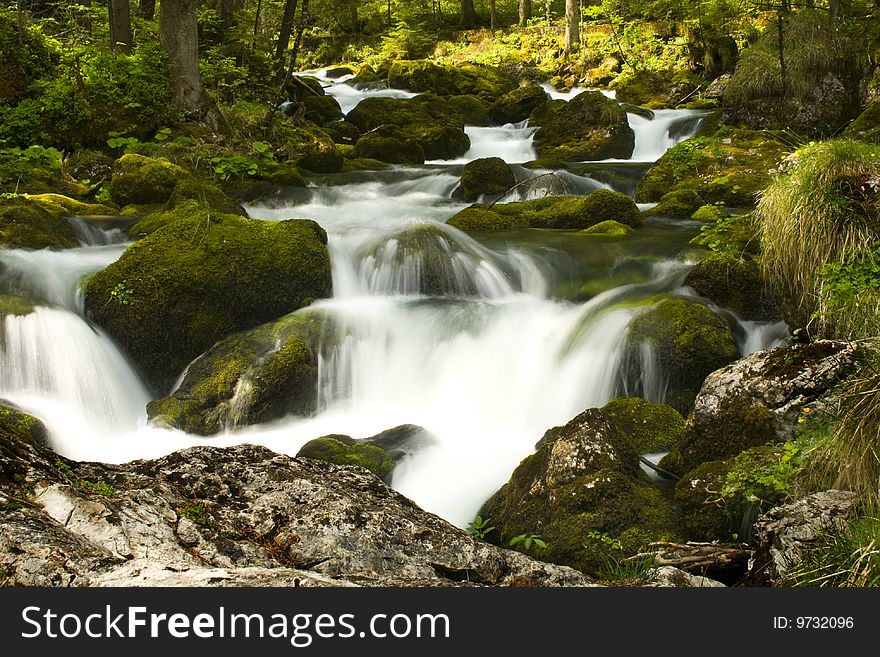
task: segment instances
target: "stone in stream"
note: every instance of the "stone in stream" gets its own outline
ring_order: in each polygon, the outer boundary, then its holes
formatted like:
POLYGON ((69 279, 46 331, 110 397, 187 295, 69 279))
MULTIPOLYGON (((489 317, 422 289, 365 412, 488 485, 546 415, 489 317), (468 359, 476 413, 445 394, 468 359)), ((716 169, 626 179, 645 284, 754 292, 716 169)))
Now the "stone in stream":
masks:
POLYGON ((27 198, 0 199, 0 248, 16 248, 39 249, 45 248, 60 249, 73 248, 79 245, 74 229, 64 216, 70 214, 61 206, 55 203, 43 203, 27 198))
POLYGON ((506 94, 496 100, 491 109, 491 117, 494 122, 502 125, 510 123, 517 123, 529 118, 533 111, 543 104, 550 100, 550 96, 540 86, 533 84, 528 84, 506 94))
POLYGON ((518 552, 503 550, 479 540, 422 509, 361 468, 285 456, 251 444, 228 448, 190 448, 159 459, 119 465, 88 464, 65 460, 27 437, 6 430, 0 415, 0 570, 7 585, 43 586, 590 586, 590 578, 570 568, 536 561, 518 552))
POLYGON ((494 201, 513 187, 516 183, 516 178, 513 171, 505 161, 498 157, 488 157, 474 160, 466 164, 462 171, 461 177, 460 192, 466 202, 474 202, 482 196, 489 196, 494 201))

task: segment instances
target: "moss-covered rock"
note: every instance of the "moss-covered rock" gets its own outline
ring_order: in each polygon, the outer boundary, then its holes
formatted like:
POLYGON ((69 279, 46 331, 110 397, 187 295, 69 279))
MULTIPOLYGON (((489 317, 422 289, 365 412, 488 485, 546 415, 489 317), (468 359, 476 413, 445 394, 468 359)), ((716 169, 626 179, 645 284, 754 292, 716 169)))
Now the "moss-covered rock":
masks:
POLYGON ((343 156, 333 139, 327 132, 309 123, 305 123, 293 131, 288 133, 279 151, 288 160, 299 167, 315 173, 336 173, 342 171, 343 161, 343 156))
POLYGON ((41 445, 46 445, 48 433, 43 423, 38 419, 24 412, 13 404, 0 398, 0 437, 4 441, 15 441, 41 445))
POLYGON ((166 397, 150 402, 147 407, 148 416, 155 425, 180 429, 190 433, 209 435, 230 428, 264 422, 290 414, 304 416, 314 412, 317 395, 318 347, 328 318, 318 311, 303 310, 253 329, 234 334, 223 339, 191 363, 179 387, 166 397))
MULTIPOLYGON (((205 206, 218 212, 246 216, 244 209, 217 186, 210 182, 190 177, 180 180, 174 188, 165 205, 165 209, 172 209, 188 201, 196 201, 205 206)), ((300 175, 298 181, 302 180, 300 175)))
POLYGON ((306 183, 304 178, 298 167, 294 163, 287 161, 278 163, 264 171, 261 176, 265 180, 275 185, 286 187, 305 187, 306 183))
POLYGON ((628 339, 631 345, 649 345, 656 366, 666 379, 666 403, 684 414, 688 413, 707 375, 716 370, 734 361, 739 355, 737 344, 729 327, 722 319, 704 305, 681 297, 675 297, 666 299, 635 317, 628 330, 628 339))
POLYGON ((736 524, 729 510, 725 505, 720 494, 732 465, 728 460, 717 460, 702 464, 684 475, 675 485, 674 500, 679 511, 681 531, 688 540, 701 541, 714 541, 729 542, 736 529, 736 524))
POLYGON ((68 173, 78 180, 88 180, 93 183, 110 177, 114 160, 110 157, 102 152, 83 148, 75 150, 68 160, 67 165, 67 169, 68 173))
POLYGON ((400 60, 392 63, 387 76, 389 86, 416 92, 430 92, 439 96, 474 95, 493 99, 511 89, 513 84, 509 77, 496 67, 469 63, 465 63, 455 66, 447 65, 428 60, 400 60))
POLYGON ((659 203, 655 206, 645 212, 645 216, 657 216, 678 219, 684 219, 691 218, 693 214, 703 206, 704 202, 701 196, 693 190, 689 189, 679 189, 664 194, 659 203))
POLYGON ((462 121, 467 125, 484 126, 492 125, 492 119, 491 114, 492 108, 492 104, 477 95, 469 94, 465 95, 452 96, 447 99, 448 106, 461 117, 462 121))
POLYGON ((37 203, 53 214, 64 216, 87 215, 114 215, 119 213, 117 209, 104 204, 83 202, 60 194, 46 193, 47 194, 29 195, 28 198, 32 201, 37 203))
POLYGON ((492 106, 491 111, 491 117, 494 122, 499 124, 516 123, 526 119, 540 106, 550 100, 550 97, 540 86, 533 84, 529 84, 518 88, 498 98, 492 106))
POLYGON ((719 306, 732 310, 743 320, 765 321, 778 320, 782 317, 778 304, 764 282, 757 262, 747 254, 740 256, 722 252, 707 257, 695 265, 689 272, 683 283, 719 306))
POLYGON ((431 94, 425 94, 411 99, 401 99, 378 97, 371 97, 364 100, 348 114, 347 120, 355 125, 363 134, 381 127, 393 130, 392 136, 418 143, 422 148, 427 159, 452 159, 463 155, 470 146, 470 141, 464 130, 464 124, 460 115, 443 100, 431 94))
POLYGON ((730 207, 754 207, 757 196, 769 183, 788 147, 767 133, 724 127, 711 136, 695 137, 684 141, 671 148, 652 166, 638 185, 635 200, 639 202, 658 202, 667 192, 688 189, 696 193, 708 204, 720 203, 730 207))
POLYGON ((869 104, 864 111, 847 127, 842 136, 849 138, 857 139, 875 144, 880 144, 880 101, 875 101, 869 104))
POLYGON ((305 107, 304 118, 322 127, 335 121, 339 121, 343 118, 343 114, 339 104, 332 96, 324 95, 320 96, 316 95, 308 95, 303 99, 302 103, 305 107))
POLYGON ((658 404, 639 398, 629 398, 621 397, 608 402, 601 410, 612 417, 640 454, 668 451, 675 445, 679 443, 685 426, 685 420, 676 410, 669 406, 658 404))
MULTIPOLYGON (((675 514, 670 501, 657 489, 653 487, 638 465, 638 452, 625 433, 625 425, 616 416, 621 414, 598 409, 587 409, 564 426, 551 429, 539 443, 537 452, 521 462, 507 483, 484 504, 479 513, 496 528, 486 539, 499 545, 507 545, 512 538, 520 534, 540 534, 548 548, 530 552, 532 556, 549 561, 573 566, 588 572, 597 572, 604 564, 603 555, 584 545, 590 532, 604 533, 614 538, 624 535, 633 528, 641 528, 644 541, 676 537, 675 514)), ((627 546, 630 553, 644 546, 631 544, 627 546)))
POLYGON ((516 184, 516 178, 511 168, 503 159, 496 157, 489 157, 475 160, 465 165, 461 175, 461 191, 465 201, 474 201, 485 195, 496 197, 506 192, 516 184))
POLYGON ((599 237, 623 237, 633 232, 633 228, 614 220, 605 220, 580 232, 581 234, 599 237))
POLYGON ((547 197, 527 201, 492 205, 491 210, 478 204, 456 214, 447 223, 465 231, 474 232, 504 228, 523 227, 565 229, 584 229, 608 220, 613 220, 631 227, 642 226, 642 218, 635 203, 623 194, 602 189, 585 196, 569 196, 547 197))
POLYGON ((355 153, 358 158, 365 158, 392 164, 422 164, 425 160, 425 153, 421 146, 418 142, 406 139, 402 139, 377 133, 371 133, 359 138, 355 146, 355 153))
POLYGON ((297 456, 321 460, 340 465, 355 465, 366 468, 390 485, 394 469, 405 456, 433 442, 432 438, 423 428, 413 425, 402 425, 365 439, 356 439, 343 435, 329 435, 309 441, 298 451, 297 456))
POLYGON ((0 321, 8 316, 26 316, 33 312, 35 307, 32 301, 24 297, 13 295, 0 294, 0 321))
POLYGON ((610 158, 628 159, 634 150, 634 133, 628 123, 626 113, 619 104, 600 93, 588 91, 578 95, 570 101, 554 100, 539 106, 529 117, 530 125, 541 126, 535 135, 535 144, 538 157, 570 161, 596 160, 610 158))
POLYGON ((155 159, 136 154, 125 154, 114 163, 109 189, 111 199, 120 207, 131 204, 144 204, 165 203, 179 182, 191 176, 186 170, 164 159, 155 159))
POLYGON ((324 132, 330 136, 336 144, 341 144, 354 145, 361 135, 357 127, 349 121, 344 120, 332 123, 324 126, 324 132))
POLYGON ((723 206, 712 204, 701 205, 697 210, 695 210, 690 217, 693 220, 706 223, 714 223, 729 217, 729 214, 723 206))
POLYGON ((27 198, 19 197, 0 200, 0 247, 36 249, 49 248, 72 248, 79 245, 72 226, 64 217, 66 213, 62 207, 56 204, 41 203, 27 198))
POLYGON ((644 70, 620 76, 615 87, 617 100, 652 109, 673 108, 688 97, 692 97, 693 93, 705 83, 700 77, 689 71, 648 71, 644 70))
MULTIPOLYGON (((701 227, 701 233, 689 242, 694 245, 706 247, 716 253, 739 257, 746 255, 756 256, 760 254, 760 238, 753 214, 726 216, 717 219, 715 225, 701 227)), ((697 216, 708 217, 709 213, 714 215, 718 213, 711 210, 706 211, 706 207, 718 207, 716 206, 705 206, 691 217, 697 216)))
POLYGON ((693 412, 688 418, 681 443, 660 462, 661 466, 681 476, 703 463, 730 458, 752 447, 790 440, 794 437, 805 407, 815 411, 828 405, 832 389, 859 367, 863 353, 858 345, 842 341, 818 341, 808 344, 795 344, 755 353, 709 375, 694 405, 693 412))
POLYGON ((154 390, 163 392, 194 357, 200 354, 226 335, 259 325, 275 317, 294 310, 330 293, 331 281, 325 231, 311 221, 266 222, 215 212, 203 207, 168 224, 129 247, 118 261, 89 278, 85 287, 85 307, 90 317, 114 337, 139 367, 154 390))

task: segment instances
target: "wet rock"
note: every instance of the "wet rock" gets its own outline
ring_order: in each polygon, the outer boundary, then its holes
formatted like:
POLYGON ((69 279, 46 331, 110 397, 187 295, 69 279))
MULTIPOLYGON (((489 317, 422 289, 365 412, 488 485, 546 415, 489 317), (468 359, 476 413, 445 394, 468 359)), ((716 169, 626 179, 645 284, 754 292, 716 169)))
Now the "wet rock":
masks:
POLYGON ((152 204, 165 203, 171 195, 178 182, 191 176, 186 170, 164 159, 155 159, 136 154, 125 154, 114 163, 109 188, 110 198, 121 207, 131 204, 152 204))
POLYGON ((766 321, 777 321, 782 319, 782 313, 776 300, 765 284, 757 262, 747 254, 741 257, 727 254, 719 254, 710 256, 699 262, 689 271, 684 284, 722 308, 731 309, 743 320, 766 321))
POLYGON ((703 81, 699 76, 687 71, 639 71, 629 75, 621 76, 615 88, 617 100, 653 109, 666 108, 674 108, 684 100, 693 96, 695 92, 703 85, 703 81))
POLYGON ((716 580, 706 577, 692 574, 672 566, 663 566, 656 570, 648 585, 651 586, 665 588, 673 587, 682 588, 714 588, 725 587, 726 585, 716 580))
POLYGON ((498 124, 518 123, 528 118, 536 108, 550 100, 550 96, 538 85, 531 84, 521 87, 502 96, 496 100, 491 109, 491 119, 498 124))
POLYGON ((68 213, 60 206, 53 204, 48 209, 45 204, 25 198, 0 199, 0 247, 36 249, 48 248, 59 249, 76 247, 79 243, 71 224, 63 217, 68 213))
POLYGON ((470 202, 475 201, 482 196, 489 196, 495 200, 513 187, 516 183, 516 178, 511 168, 500 157, 489 157, 475 160, 465 165, 461 175, 461 192, 464 200, 470 202))

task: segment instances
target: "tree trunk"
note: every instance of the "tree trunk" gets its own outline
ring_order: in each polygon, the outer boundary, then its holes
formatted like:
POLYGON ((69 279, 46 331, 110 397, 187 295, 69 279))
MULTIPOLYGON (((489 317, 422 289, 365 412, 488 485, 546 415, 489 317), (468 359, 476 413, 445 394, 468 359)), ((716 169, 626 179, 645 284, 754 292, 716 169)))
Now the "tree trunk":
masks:
POLYGON ((489 0, 490 20, 490 28, 493 33, 497 30, 497 21, 496 4, 496 0, 489 0))
POLYGON ((473 29, 475 25, 475 13, 473 0, 461 0, 461 26, 465 29, 473 29))
POLYGON ((131 26, 129 0, 108 0, 108 8, 111 49, 115 52, 130 53, 132 44, 132 31, 131 26))
POLYGON ((565 11, 565 52, 570 53, 577 51, 580 43, 580 5, 579 0, 566 0, 565 11))
POLYGON ((156 0, 139 0, 139 14, 141 18, 148 20, 153 20, 155 13, 156 0))
POLYGON ((224 26, 228 28, 233 25, 234 17, 234 0, 217 0, 217 12, 224 26))
POLYGON ((279 83, 284 76, 285 68, 286 55, 290 42, 290 38, 294 23, 298 0, 286 0, 279 30, 279 35, 277 40, 275 53, 276 69, 276 79, 279 83))
POLYGON ((172 93, 172 104, 189 118, 205 122, 216 130, 224 123, 223 118, 212 99, 205 92, 200 78, 198 54, 198 34, 196 12, 196 0, 160 0, 159 33, 160 45, 169 57, 171 69, 172 93))
POLYGON ((358 0, 349 0, 349 13, 351 22, 351 26, 352 34, 356 34, 360 32, 359 18, 358 11, 358 0))
POLYGON ((528 20, 532 17, 532 0, 519 0, 519 25, 524 26, 528 20))

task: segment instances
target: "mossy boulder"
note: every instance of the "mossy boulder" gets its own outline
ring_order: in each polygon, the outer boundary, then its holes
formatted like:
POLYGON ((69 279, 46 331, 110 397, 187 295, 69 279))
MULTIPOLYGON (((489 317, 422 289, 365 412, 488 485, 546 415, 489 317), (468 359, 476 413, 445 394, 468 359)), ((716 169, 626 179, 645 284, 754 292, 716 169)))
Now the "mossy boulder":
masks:
POLYGON ((354 145, 361 136, 360 130, 355 125, 348 121, 342 120, 324 126, 323 130, 328 135, 338 144, 343 145, 354 145))
POLYGON ((46 445, 48 433, 44 424, 38 419, 26 413, 13 404, 4 399, 0 399, 0 437, 4 443, 17 441, 40 445, 46 445))
POLYGON ((333 139, 328 133, 314 125, 305 123, 289 133, 278 151, 289 161, 299 167, 315 173, 336 173, 342 171, 343 161, 343 156, 333 139))
POLYGON ((781 320, 782 316, 777 302, 765 284, 757 262, 747 254, 739 256, 722 252, 705 257, 689 271, 684 284, 692 288, 699 294, 721 307, 734 311, 741 319, 757 321, 781 320))
POLYGON ((643 71, 620 76, 615 87, 617 100, 652 109, 673 108, 688 97, 692 97, 694 92, 705 83, 701 78, 692 72, 667 70, 663 71, 643 71))
MULTIPOLYGON (((522 534, 540 534, 548 548, 529 552, 539 559, 572 566, 588 572, 597 572, 604 564, 602 555, 584 546, 589 532, 605 533, 614 538, 621 537, 637 527, 644 542, 676 537, 675 514, 670 501, 652 485, 638 465, 638 453, 615 414, 602 409, 587 409, 564 426, 550 429, 539 443, 537 451, 520 463, 507 483, 488 500, 478 513, 496 527, 486 538, 491 542, 506 546, 512 537, 522 534)), ((626 545, 628 553, 638 550, 643 544, 626 545)))
POLYGON ((74 230, 69 222, 64 217, 66 211, 56 204, 49 204, 49 210, 44 203, 21 197, 9 199, 0 199, 0 247, 36 249, 48 248, 59 249, 77 247, 78 243, 74 230))
POLYGON ((694 211, 690 217, 692 220, 706 223, 715 223, 729 217, 728 213, 723 206, 712 204, 707 204, 701 206, 694 211))
POLYGON ((329 318, 315 310, 302 310, 251 330, 240 332, 224 338, 191 363, 179 387, 166 397, 150 402, 147 407, 148 416, 154 425, 175 428, 201 435, 209 435, 231 428, 260 423, 290 415, 306 416, 314 412, 317 396, 318 350, 329 318))
POLYGON ((875 101, 869 104, 864 111, 847 127, 842 136, 846 138, 858 139, 869 143, 880 144, 880 101, 875 101))
POLYGON ((516 184, 516 178, 512 169, 503 159, 496 157, 489 157, 475 160, 465 165, 461 175, 461 192, 465 201, 474 201, 483 196, 491 196, 495 199, 509 190, 516 184))
POLYGON ((527 201, 492 205, 491 210, 485 206, 477 205, 462 211, 451 218, 447 223, 457 228, 471 232, 519 227, 566 229, 584 229, 608 220, 613 220, 631 227, 642 226, 642 218, 635 203, 623 194, 604 189, 595 191, 587 196, 569 196, 547 197, 527 201))
POLYGON ((355 439, 345 435, 330 435, 315 439, 304 444, 296 456, 321 460, 340 465, 356 465, 368 469, 388 484, 391 482, 394 469, 404 457, 433 442, 433 438, 423 428, 413 425, 402 425, 365 439, 355 439))
POLYGON ((704 201, 698 193, 690 189, 679 189, 664 194, 658 204, 645 212, 645 216, 657 216, 678 219, 687 219, 692 217, 692 215, 704 205, 704 201))
POLYGON ((305 119, 314 123, 319 126, 324 126, 343 119, 343 114, 339 104, 332 96, 324 95, 308 95, 303 99, 302 103, 305 109, 304 114, 305 119))
POLYGON ((106 215, 114 215, 118 214, 118 210, 105 204, 84 202, 60 194, 48 193, 35 195, 27 195, 30 200, 39 204, 45 209, 54 214, 63 216, 106 215))
MULTIPOLYGON (((0 294, 0 320, 10 316, 24 316, 28 315, 34 311, 35 307, 32 301, 24 297, 14 295, 0 294)), ((0 268, 1 273, 3 268, 0 268)))
POLYGON ((728 216, 716 206, 705 206, 693 214, 692 218, 701 217, 707 219, 711 216, 717 216, 718 212, 723 212, 724 216, 717 219, 714 225, 701 227, 701 232, 689 242, 693 245, 710 248, 714 253, 728 255, 732 257, 755 256, 760 254, 760 238, 756 221, 752 214, 728 216))
POLYGON ((365 158, 392 164, 422 164, 425 160, 425 153, 422 147, 418 142, 378 133, 371 133, 359 138, 355 146, 355 153, 358 158, 365 158))
POLYGON ((685 425, 685 420, 676 410, 669 406, 654 403, 640 398, 621 397, 608 402, 601 410, 610 415, 640 454, 667 451, 680 442, 685 425))
POLYGON ((540 126, 535 135, 535 144, 538 157, 569 161, 599 160, 609 158, 628 159, 634 150, 634 133, 628 122, 626 113, 617 102, 608 98, 599 92, 587 91, 578 95, 568 102, 556 100, 541 104, 529 117, 530 125, 540 126))
POLYGON ((492 119, 491 115, 492 107, 491 103, 477 95, 469 94, 448 97, 447 101, 449 108, 458 114, 466 125, 483 126, 488 126, 492 124, 492 119))
POLYGON ((110 198, 121 207, 131 204, 148 204, 165 203, 179 182, 191 176, 185 169, 164 159, 155 159, 136 154, 126 154, 114 162, 109 188, 110 198))
POLYGON ((581 234, 599 237, 623 237, 633 232, 633 228, 614 220, 607 220, 601 222, 581 231, 581 234))
POLYGON ((820 340, 809 344, 795 344, 755 353, 708 375, 696 400, 692 413, 688 418, 681 443, 660 462, 661 466, 681 476, 703 463, 730 458, 752 447, 790 440, 794 437, 805 407, 816 412, 829 404, 835 387, 860 366, 864 355, 861 346, 843 341, 820 340))
POLYGON ((491 117, 494 122, 500 124, 517 123, 529 118, 533 111, 550 100, 550 96, 539 85, 529 84, 518 88, 498 98, 492 106, 491 111, 491 117))
POLYGON ((188 213, 130 246, 117 261, 88 279, 85 288, 85 307, 89 316, 112 335, 129 355, 155 391, 165 391, 191 360, 228 334, 257 326, 331 294, 330 266, 324 231, 314 222, 306 220, 267 222, 212 211, 202 206, 201 211, 188 213))
MULTIPOLYGON (((683 414, 688 413, 707 375, 737 359, 739 355, 737 344, 729 327, 719 316, 700 303, 680 297, 671 297, 644 311, 634 318, 628 329, 628 338, 632 351, 640 353, 642 344, 648 346, 653 356, 655 367, 663 374, 666 384, 665 402, 683 414)), ((633 363, 627 366, 640 370, 643 366, 640 359, 636 359, 637 365, 633 363)))
POLYGON ((163 206, 126 206, 123 211, 134 210, 146 210, 143 217, 129 228, 129 234, 136 239, 152 233, 170 223, 196 215, 204 215, 206 210, 227 214, 247 215, 244 209, 234 200, 212 183, 192 177, 188 177, 180 180, 163 206))
POLYGON ((763 132, 723 127, 711 136, 694 137, 678 144, 667 151, 648 171, 638 185, 635 198, 636 202, 656 202, 671 191, 690 190, 696 193, 708 204, 720 203, 730 207, 754 207, 758 195, 769 183, 780 162, 789 149, 771 135, 763 132))
POLYGON ((387 76, 387 81, 390 87, 403 89, 416 92, 428 92, 441 96, 467 95, 471 94, 493 99, 511 89, 512 83, 509 77, 496 67, 469 63, 465 63, 454 66, 442 64, 428 60, 400 60, 392 63, 387 76))
POLYGON ((101 152, 81 147, 72 153, 67 162, 67 172, 78 180, 88 180, 93 183, 111 177, 114 159, 101 152))
POLYGON ((733 539, 733 533, 737 531, 738 517, 735 521, 732 514, 722 499, 720 494, 732 465, 731 460, 717 460, 704 463, 689 471, 676 483, 674 491, 674 500, 679 512, 681 531, 686 539, 696 541, 713 541, 728 542, 733 539))
POLYGON ((401 99, 378 97, 371 97, 364 100, 348 114, 347 120, 356 126, 363 134, 381 128, 391 130, 396 138, 416 142, 422 147, 426 159, 452 159, 463 155, 470 146, 470 141, 464 130, 464 124, 460 115, 443 100, 431 94, 426 94, 410 99, 401 99))
POLYGON ((306 183, 303 175, 294 163, 288 161, 286 162, 280 162, 268 168, 262 172, 261 178, 275 185, 286 187, 305 187, 306 183))

